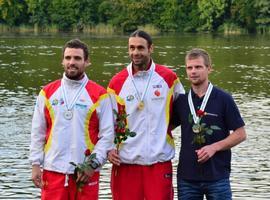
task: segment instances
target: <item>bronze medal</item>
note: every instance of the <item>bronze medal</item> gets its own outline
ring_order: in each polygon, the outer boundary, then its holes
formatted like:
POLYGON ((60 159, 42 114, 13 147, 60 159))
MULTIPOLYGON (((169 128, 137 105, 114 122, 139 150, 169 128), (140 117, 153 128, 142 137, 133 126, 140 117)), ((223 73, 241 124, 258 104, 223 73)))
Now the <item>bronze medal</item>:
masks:
POLYGON ((192 127, 193 132, 196 133, 200 133, 201 129, 201 126, 198 124, 194 124, 192 127))

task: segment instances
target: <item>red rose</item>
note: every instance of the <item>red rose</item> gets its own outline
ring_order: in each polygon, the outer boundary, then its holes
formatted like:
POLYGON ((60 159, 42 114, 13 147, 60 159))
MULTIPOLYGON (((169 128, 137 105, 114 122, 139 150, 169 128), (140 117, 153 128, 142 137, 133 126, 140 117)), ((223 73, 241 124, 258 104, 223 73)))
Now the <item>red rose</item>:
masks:
POLYGON ((92 152, 88 149, 86 149, 84 153, 86 155, 84 156, 89 156, 91 153, 92 152))
POLYGON ((197 114, 198 117, 203 117, 205 114, 206 113, 202 110, 197 110, 196 114, 197 114))
POLYGON ((125 134, 126 131, 125 128, 122 128, 122 130, 121 128, 119 132, 122 134, 125 134))
POLYGON ((121 131, 121 127, 120 129, 117 125, 115 128, 115 132, 118 133, 121 131))
POLYGON ((125 111, 124 106, 120 106, 118 107, 119 113, 123 113, 125 111))

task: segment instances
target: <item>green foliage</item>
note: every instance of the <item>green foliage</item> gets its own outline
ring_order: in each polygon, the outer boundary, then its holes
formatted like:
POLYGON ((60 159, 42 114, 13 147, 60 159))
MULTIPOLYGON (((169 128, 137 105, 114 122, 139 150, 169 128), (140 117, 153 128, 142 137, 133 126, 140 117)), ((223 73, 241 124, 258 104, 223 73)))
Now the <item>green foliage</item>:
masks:
POLYGON ((245 27, 250 32, 255 32, 256 25, 255 21, 257 14, 257 10, 254 5, 255 5, 255 0, 236 0, 238 1, 233 1, 231 7, 231 20, 235 23, 241 27, 245 27))
POLYGON ((49 8, 48 7, 51 18, 52 25, 53 24, 57 24, 59 28, 59 30, 64 31, 71 31, 73 28, 73 26, 76 22, 76 18, 75 16, 76 10, 74 6, 75 2, 74 0, 52 0, 50 7, 49 8))
POLYGON ((197 110, 196 113, 196 117, 198 117, 198 121, 193 121, 191 112, 190 114, 189 112, 188 120, 191 125, 192 125, 193 137, 192 144, 195 144, 200 146, 205 144, 206 142, 206 134, 210 136, 217 130, 221 130, 221 128, 216 125, 213 125, 207 126, 207 124, 201 122, 203 117, 207 115, 217 116, 215 115, 217 114, 208 113, 202 110, 197 110))
POLYGON ((191 125, 193 122, 193 117, 191 113, 189 113, 188 120, 188 121, 191 125))
POLYGON ((157 26, 160 30, 165 31, 170 31, 177 30, 178 28, 177 23, 175 23, 177 20, 180 7, 177 0, 154 0, 156 1, 152 1, 152 6, 151 4, 152 10, 152 12, 151 12, 153 16, 152 20, 155 26, 157 26))
POLYGON ((201 27, 199 27, 203 30, 209 31, 213 31, 217 30, 220 25, 224 23, 224 21, 225 11, 228 5, 227 0, 210 0, 212 1, 204 0, 199 0, 198 2, 198 6, 200 15, 200 19, 201 19, 203 23, 201 27))
POLYGON ((50 23, 50 18, 48 14, 48 8, 50 4, 51 1, 45 0, 25 0, 28 5, 28 12, 30 17, 30 21, 28 21, 32 24, 34 24, 40 27, 44 27, 50 23))
MULTIPOLYGON (((90 165, 91 161, 96 159, 96 153, 93 153, 89 155, 85 155, 83 162, 84 163, 79 163, 77 164, 73 162, 71 162, 69 163, 75 167, 74 172, 74 178, 76 181, 78 174, 82 173, 86 171, 92 170, 91 166, 90 165)), ((78 182, 76 183, 77 189, 81 189, 84 185, 86 183, 82 182, 78 182)))
POLYGON ((197 1, 191 0, 182 0, 182 2, 179 6, 178 20, 177 21, 179 29, 186 32, 195 32, 199 26, 200 22, 200 19, 198 13, 199 13, 197 1))
POLYGON ((233 29, 242 30, 246 29, 249 33, 258 31, 264 33, 270 30, 270 4, 269 0, 214 0, 210 1, 206 0, 113 0, 20 0, 0 0, 0 23, 5 24, 10 27, 25 25, 30 25, 41 28, 54 27, 61 31, 84 31, 101 24, 109 25, 119 32, 130 32, 139 28, 137 27, 151 26, 158 29, 162 32, 177 31, 183 31, 187 32, 227 30, 234 31, 233 29))
POLYGON ((194 136, 193 140, 193 144, 199 144, 200 145, 205 143, 206 142, 205 135, 199 134, 198 134, 194 136))
POLYGON ((151 19, 151 17, 152 1, 150 0, 144 1, 146 0, 140 0, 136 1, 132 0, 115 0, 114 3, 114 8, 115 8, 114 18, 111 22, 117 27, 120 28, 124 32, 131 32, 137 29, 139 25, 144 25, 150 23, 151 19))
POLYGON ((258 28, 261 33, 265 33, 265 32, 269 31, 270 27, 270 1, 268 0, 257 0, 255 3, 255 7, 257 11, 258 12, 257 17, 255 20, 256 23, 258 28))
POLYGON ((18 26, 18 25, 27 23, 28 21, 29 16, 26 14, 27 9, 27 5, 25 1, 23 0, 0 0, 0 22, 4 23, 12 27, 13 26, 18 26))
POLYGON ((105 1, 101 1, 103 2, 99 5, 98 10, 99 21, 106 24, 110 22, 110 20, 114 18, 115 16, 115 8, 116 8, 114 3, 112 2, 114 1, 109 0, 105 1))
POLYGON ((82 31, 83 31, 85 25, 89 25, 92 26, 98 24, 99 20, 99 15, 98 17, 97 12, 100 2, 101 4, 101 0, 94 0, 96 1, 90 0, 84 0, 76 1, 78 0, 73 0, 73 5, 75 16, 74 15, 75 19, 76 19, 74 24, 75 24, 77 30, 82 31))

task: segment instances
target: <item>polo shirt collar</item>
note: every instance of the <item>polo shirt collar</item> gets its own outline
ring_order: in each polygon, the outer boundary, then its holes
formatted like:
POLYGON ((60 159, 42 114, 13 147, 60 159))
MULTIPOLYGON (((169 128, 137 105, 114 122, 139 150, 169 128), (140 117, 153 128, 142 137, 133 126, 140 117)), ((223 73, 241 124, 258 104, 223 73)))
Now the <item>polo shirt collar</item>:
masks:
MULTIPOLYGON (((205 95, 204 95, 201 97, 200 97, 194 92, 192 88, 191 89, 191 95, 192 99, 197 99, 202 101, 205 95)), ((216 94, 216 89, 214 85, 213 88, 213 89, 211 93, 209 98, 215 98, 217 93, 216 94)))

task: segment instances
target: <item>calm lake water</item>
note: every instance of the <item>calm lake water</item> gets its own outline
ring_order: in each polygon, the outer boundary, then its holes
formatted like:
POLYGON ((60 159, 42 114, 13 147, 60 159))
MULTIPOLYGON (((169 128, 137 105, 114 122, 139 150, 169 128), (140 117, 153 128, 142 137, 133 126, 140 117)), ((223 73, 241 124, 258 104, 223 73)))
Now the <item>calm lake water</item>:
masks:
MULTIPOLYGON (((91 51, 90 56, 92 65, 86 70, 89 78, 106 87, 111 77, 129 62, 127 51, 127 37, 123 36, 97 37, 86 35, 61 35, 37 36, 15 35, 0 35, 0 143, 0 199, 39 199, 39 190, 35 188, 30 179, 31 175, 31 167, 28 161, 30 138, 31 120, 36 96, 43 85, 62 76, 61 57, 61 49, 64 43, 71 38, 78 37, 87 43, 91 51)), ((270 144, 270 100, 269 96, 270 76, 270 36, 223 36, 201 35, 169 35, 167 36, 157 36, 153 38, 155 47, 153 57, 156 63, 164 64, 173 69, 179 76, 186 89, 188 89, 188 83, 186 79, 184 65, 184 58, 186 51, 194 47, 204 48, 211 54, 214 65, 214 72, 210 75, 210 79, 214 85, 221 87, 232 94, 238 105, 246 124, 248 139, 243 143, 233 149, 231 181, 232 181, 233 199, 245 200, 264 199, 270 199, 270 144)), ((110 200, 110 164, 106 164, 102 171, 100 187, 100 199, 110 200)), ((178 152, 180 140, 180 129, 175 129, 174 134, 178 152)), ((175 170, 178 160, 178 153, 173 161, 175 170)))

